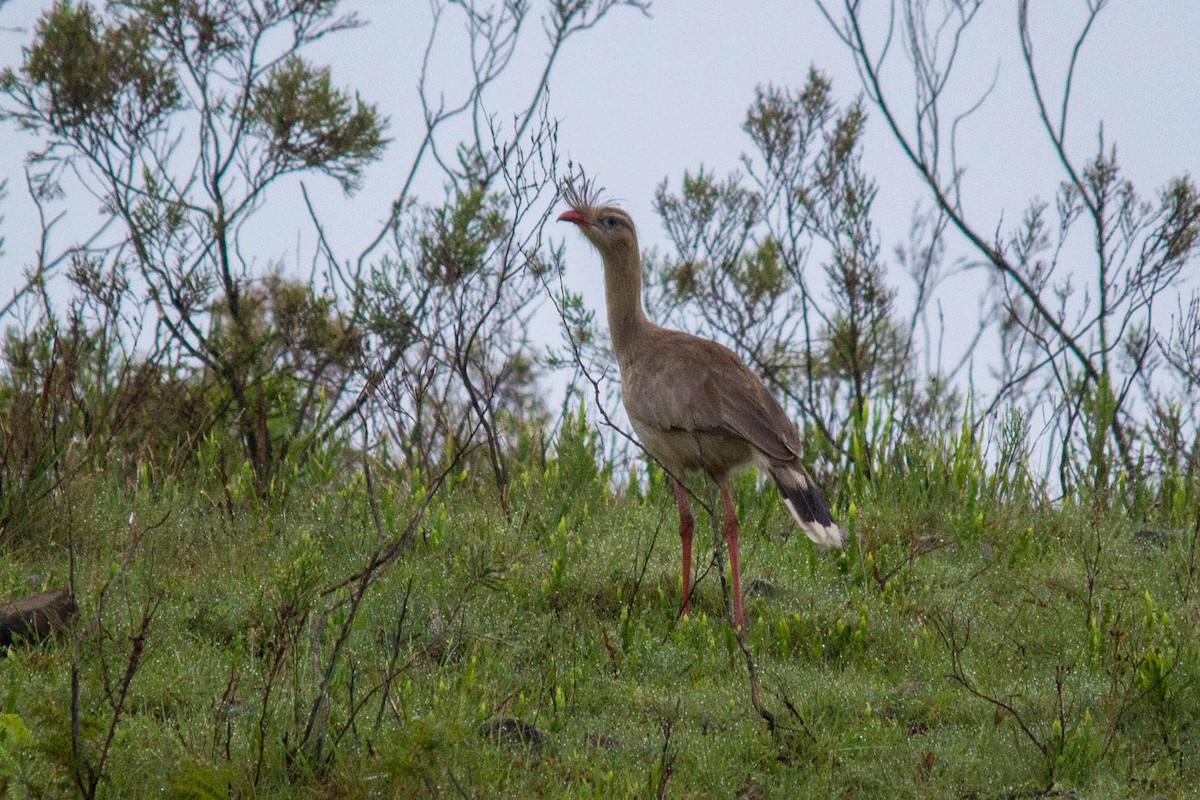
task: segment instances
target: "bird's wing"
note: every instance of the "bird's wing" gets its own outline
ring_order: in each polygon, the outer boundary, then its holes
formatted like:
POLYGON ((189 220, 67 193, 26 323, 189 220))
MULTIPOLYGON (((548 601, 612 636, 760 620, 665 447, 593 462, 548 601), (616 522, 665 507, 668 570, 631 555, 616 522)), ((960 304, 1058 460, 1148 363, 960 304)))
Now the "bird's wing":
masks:
POLYGON ((790 462, 800 455, 800 445, 794 425, 757 375, 739 361, 740 370, 736 373, 724 372, 713 382, 711 391, 719 399, 713 405, 714 414, 719 417, 718 426, 746 440, 757 450, 774 462, 790 462))
POLYGON ((743 438, 773 462, 790 462, 800 454, 799 440, 792 423, 760 378, 730 350, 714 342, 679 332, 662 330, 654 347, 645 349, 647 357, 630 368, 631 375, 624 376, 623 395, 629 415, 663 430, 680 430, 743 438))

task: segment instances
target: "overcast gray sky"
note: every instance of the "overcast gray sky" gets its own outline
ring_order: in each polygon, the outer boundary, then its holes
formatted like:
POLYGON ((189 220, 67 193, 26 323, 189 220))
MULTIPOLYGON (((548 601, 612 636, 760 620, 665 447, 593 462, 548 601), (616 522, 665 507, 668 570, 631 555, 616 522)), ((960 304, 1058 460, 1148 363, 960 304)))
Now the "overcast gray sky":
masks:
MULTIPOLYGON (((836 96, 849 101, 861 90, 851 57, 809 0, 742 2, 660 0, 649 17, 621 8, 596 28, 569 42, 551 80, 551 113, 561 120, 559 143, 564 154, 587 168, 635 216, 644 247, 664 240, 650 206, 656 185, 666 176, 676 185, 683 171, 703 164, 720 175, 735 169, 748 144, 739 127, 757 84, 800 87, 811 64, 831 75, 836 96)), ((1142 192, 1151 196, 1171 175, 1197 171, 1200 163, 1200 1, 1111 0, 1086 43, 1075 84, 1068 142, 1078 160, 1094 153, 1099 121, 1130 177, 1142 192)), ((996 89, 960 133, 960 161, 966 165, 966 208, 985 230, 1018 217, 1031 197, 1051 198, 1061 177, 1037 122, 1018 47, 1015 0, 992 0, 981 13, 965 43, 961 71, 947 94, 951 108, 966 109, 999 70, 996 89)), ((391 144, 383 161, 368 169, 361 192, 347 198, 334 188, 326 194, 322 211, 335 244, 355 253, 395 196, 422 133, 414 85, 431 18, 426 0, 360 0, 348 3, 369 25, 326 41, 314 56, 333 65, 336 82, 354 88, 391 118, 391 144)), ((869 119, 865 154, 867 170, 879 180, 876 220, 886 255, 905 237, 915 204, 927 198, 876 114, 869 119)), ((17 267, 32 260, 31 206, 23 191, 20 167, 30 141, 7 127, 1 135, 0 170, 10 181, 2 232, 8 242, 0 288, 6 297, 17 267)), ((1084 18, 1085 0, 1033 0, 1035 47, 1050 87, 1059 87, 1070 45, 1084 18)), ((270 202, 256 223, 265 234, 259 259, 307 263, 313 243, 294 193, 270 202)), ((14 66, 46 1, 12 0, 0 8, 0 63, 14 66)), ((538 25, 529 25, 519 65, 490 109, 503 117, 525 97, 532 72, 544 50, 538 25)), ((445 37, 435 52, 432 79, 452 94, 461 90, 465 70, 457 19, 450 14, 445 37)), ((568 240, 571 286, 585 290, 593 305, 601 302, 597 259, 570 230, 555 232, 568 240)), ((951 284, 943 300, 973 308, 983 276, 951 284)), ((418 183, 418 193, 435 200, 442 180, 431 168, 418 183)), ((899 91, 905 90, 903 53, 896 47, 890 63, 899 91)), ((898 269, 892 269, 893 283, 904 284, 898 269)))

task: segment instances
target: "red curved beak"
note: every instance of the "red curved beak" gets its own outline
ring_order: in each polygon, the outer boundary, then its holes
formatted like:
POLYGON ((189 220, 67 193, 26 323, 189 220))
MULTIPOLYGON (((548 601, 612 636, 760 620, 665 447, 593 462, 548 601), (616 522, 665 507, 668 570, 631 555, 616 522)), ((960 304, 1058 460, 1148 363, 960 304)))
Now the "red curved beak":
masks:
POLYGON ((587 227, 591 225, 584 216, 574 209, 569 209, 558 216, 558 221, 566 221, 574 223, 582 227, 587 227))

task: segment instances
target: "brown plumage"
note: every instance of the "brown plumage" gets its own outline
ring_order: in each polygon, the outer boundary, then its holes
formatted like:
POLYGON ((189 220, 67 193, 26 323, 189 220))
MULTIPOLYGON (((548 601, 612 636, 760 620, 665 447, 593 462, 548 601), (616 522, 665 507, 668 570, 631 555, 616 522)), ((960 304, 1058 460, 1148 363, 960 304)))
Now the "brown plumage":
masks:
POLYGON ((823 546, 844 547, 847 535, 835 522, 820 492, 800 461, 801 444, 795 427, 759 377, 729 349, 713 341, 655 325, 645 315, 641 300, 641 263, 635 227, 629 216, 617 207, 601 204, 586 188, 581 192, 568 184, 565 192, 570 208, 558 220, 575 223, 602 256, 609 328, 621 376, 623 402, 633 427, 645 448, 670 474, 680 516, 680 532, 683 554, 683 614, 688 611, 693 521, 687 492, 678 481, 689 471, 702 471, 715 481, 721 492, 733 588, 734 622, 739 628, 744 624, 738 562, 738 522, 727 482, 732 470, 752 462, 772 476, 795 520, 812 540, 823 546))

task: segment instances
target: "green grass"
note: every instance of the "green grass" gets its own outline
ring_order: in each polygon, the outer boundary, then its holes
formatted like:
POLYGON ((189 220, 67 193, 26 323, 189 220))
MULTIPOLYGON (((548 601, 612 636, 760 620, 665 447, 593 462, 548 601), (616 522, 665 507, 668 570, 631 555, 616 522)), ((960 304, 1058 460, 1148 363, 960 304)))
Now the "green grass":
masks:
MULTIPOLYGON (((722 591, 698 534, 700 579, 690 619, 677 620, 679 547, 672 499, 659 478, 618 492, 596 465, 587 436, 574 431, 547 465, 516 465, 507 520, 484 476, 455 475, 431 500, 412 543, 368 589, 328 679, 329 704, 318 703, 318 684, 348 613, 347 590, 327 591, 361 568, 378 537, 361 471, 312 468, 291 478, 271 502, 258 501, 236 477, 225 487, 203 478, 80 476, 52 500, 43 534, 11 542, 0 559, 0 581, 7 597, 68 582, 68 533, 74 540, 80 614, 71 635, 35 646, 16 645, 0 663, 0 776, 10 797, 69 795, 80 765, 97 765, 145 611, 154 609, 103 768, 98 793, 108 797, 655 797, 877 797, 1185 797, 1200 780, 1200 653, 1194 520, 1136 524, 1115 512, 1031 502, 955 452, 879 465, 871 482, 847 479, 839 492, 859 542, 846 553, 818 553, 792 526, 778 500, 747 476, 736 488, 743 526, 743 583, 759 590, 747 599, 748 634, 764 706, 777 721, 772 731, 751 705, 746 662, 724 617, 722 591), (483 737, 481 724, 512 717, 538 729, 540 745, 483 737), (80 757, 72 748, 70 674, 74 641, 80 666, 80 757), (323 737, 300 746, 313 706, 323 737), (134 532, 152 525, 127 563, 120 567, 134 532)), ((399 537, 424 497, 397 479, 375 476, 384 537, 399 537)))

